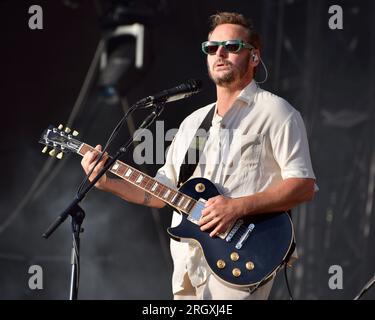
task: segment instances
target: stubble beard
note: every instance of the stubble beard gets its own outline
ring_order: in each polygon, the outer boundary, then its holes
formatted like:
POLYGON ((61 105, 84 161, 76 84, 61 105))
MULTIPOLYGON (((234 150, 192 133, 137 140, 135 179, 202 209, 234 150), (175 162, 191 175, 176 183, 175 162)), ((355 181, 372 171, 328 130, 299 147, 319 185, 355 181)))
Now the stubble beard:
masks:
POLYGON ((245 59, 237 69, 236 69, 230 61, 223 61, 225 65, 230 67, 230 69, 220 75, 215 76, 211 71, 209 65, 208 68, 210 78, 214 81, 214 83, 218 86, 225 87, 229 87, 237 81, 239 82, 244 76, 247 72, 247 68, 249 60, 245 59))
POLYGON ((210 77, 217 86, 227 87, 235 81, 236 77, 235 70, 234 72, 232 64, 228 63, 229 66, 231 66, 231 69, 228 70, 224 73, 220 75, 217 75, 217 76, 212 73, 209 67, 208 66, 209 75, 210 77))

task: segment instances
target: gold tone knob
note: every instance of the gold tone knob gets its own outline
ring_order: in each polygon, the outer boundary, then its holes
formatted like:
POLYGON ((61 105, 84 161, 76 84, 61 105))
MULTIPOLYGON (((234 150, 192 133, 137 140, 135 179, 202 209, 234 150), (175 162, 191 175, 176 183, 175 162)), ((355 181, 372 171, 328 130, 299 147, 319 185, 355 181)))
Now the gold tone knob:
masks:
POLYGON ((232 271, 233 276, 238 277, 241 275, 241 270, 237 268, 234 268, 232 271))
POLYGON ((64 131, 65 131, 65 133, 69 134, 71 131, 72 130, 68 127, 66 127, 64 131))
POLYGON ((63 158, 63 152, 61 152, 57 154, 56 158, 60 160, 63 158))
POLYGON ((232 252, 230 256, 231 260, 234 261, 238 261, 239 259, 239 254, 236 252, 232 252))
POLYGON ((199 183, 195 186, 195 190, 198 192, 200 192, 200 193, 205 191, 205 185, 203 183, 199 183))
POLYGON ((250 261, 246 263, 246 269, 250 270, 250 271, 254 269, 255 267, 254 263, 250 261))
POLYGON ((79 132, 75 130, 74 130, 72 134, 74 137, 75 135, 75 137, 79 135, 79 132))
POLYGON ((59 130, 62 130, 64 127, 61 123, 58 127, 59 130))
POLYGON ((42 151, 42 153, 46 153, 48 151, 48 147, 46 146, 45 146, 42 151))
POLYGON ((225 265, 225 261, 221 260, 218 260, 217 263, 217 267, 220 269, 224 269, 226 264, 225 265))
POLYGON ((56 155, 56 150, 54 149, 52 149, 49 153, 50 156, 53 157, 56 155))

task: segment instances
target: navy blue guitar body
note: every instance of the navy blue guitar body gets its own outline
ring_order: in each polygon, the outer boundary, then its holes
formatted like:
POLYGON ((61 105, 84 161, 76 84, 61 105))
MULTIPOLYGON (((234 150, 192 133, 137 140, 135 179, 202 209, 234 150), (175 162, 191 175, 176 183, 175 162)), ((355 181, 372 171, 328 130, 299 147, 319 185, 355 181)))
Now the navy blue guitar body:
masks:
MULTIPOLYGON (((290 254, 294 239, 293 225, 287 212, 276 213, 263 215, 238 221, 239 228, 232 227, 232 231, 237 231, 231 236, 210 238, 209 233, 201 231, 198 225, 189 219, 189 215, 183 214, 181 223, 173 228, 168 228, 169 235, 176 240, 193 240, 199 243, 203 251, 206 260, 213 273, 222 281, 234 287, 249 287, 261 284, 277 271, 290 254)), ((214 184, 205 178, 193 178, 184 184, 179 191, 197 200, 202 199, 206 200, 220 194, 214 184)), ((194 213, 195 221, 199 220, 199 213, 203 207, 203 203, 194 213)))

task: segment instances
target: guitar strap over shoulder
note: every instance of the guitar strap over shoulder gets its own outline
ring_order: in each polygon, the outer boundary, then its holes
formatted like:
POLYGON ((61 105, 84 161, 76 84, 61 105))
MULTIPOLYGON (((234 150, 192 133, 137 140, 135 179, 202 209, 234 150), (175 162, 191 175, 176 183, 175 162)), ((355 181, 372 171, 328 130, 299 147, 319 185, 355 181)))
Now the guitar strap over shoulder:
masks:
POLYGON ((201 153, 203 152, 205 144, 208 138, 209 130, 212 125, 212 121, 214 116, 215 108, 215 104, 207 114, 200 126, 197 130, 189 146, 185 155, 184 160, 180 168, 178 183, 178 188, 189 179, 193 174, 199 161, 201 153))

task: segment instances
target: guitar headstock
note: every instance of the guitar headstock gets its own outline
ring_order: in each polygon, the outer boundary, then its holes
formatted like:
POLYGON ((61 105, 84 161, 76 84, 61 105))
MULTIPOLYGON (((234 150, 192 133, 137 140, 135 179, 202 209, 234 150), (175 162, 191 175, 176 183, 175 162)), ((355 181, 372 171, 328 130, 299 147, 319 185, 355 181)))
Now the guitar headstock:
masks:
POLYGON ((58 159, 62 159, 63 154, 73 152, 77 153, 83 143, 74 138, 78 136, 78 132, 67 127, 64 128, 64 126, 60 124, 57 128, 51 125, 44 131, 39 142, 40 143, 45 145, 42 151, 44 153, 48 153, 49 155, 58 159))

